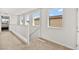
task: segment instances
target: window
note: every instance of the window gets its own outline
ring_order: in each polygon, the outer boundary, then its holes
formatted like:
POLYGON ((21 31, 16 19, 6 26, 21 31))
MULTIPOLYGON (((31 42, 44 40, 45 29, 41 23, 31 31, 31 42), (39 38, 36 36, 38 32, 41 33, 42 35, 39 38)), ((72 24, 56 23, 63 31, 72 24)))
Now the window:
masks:
POLYGON ((24 23, 24 16, 20 16, 20 25, 23 25, 24 23))
POLYGON ((25 16, 25 25, 28 25, 29 23, 29 16, 25 16))
POLYGON ((9 17, 7 16, 1 16, 2 20, 1 19, 2 23, 8 23, 9 21, 9 17))
POLYGON ((48 12, 49 16, 49 27, 54 27, 54 28, 58 27, 62 27, 62 21, 63 9, 61 8, 52 8, 51 10, 50 8, 48 12))
POLYGON ((32 15, 33 20, 33 24, 32 22, 33 26, 39 26, 40 24, 40 12, 37 12, 32 15))
POLYGON ((8 22, 8 19, 2 19, 2 22, 8 22))

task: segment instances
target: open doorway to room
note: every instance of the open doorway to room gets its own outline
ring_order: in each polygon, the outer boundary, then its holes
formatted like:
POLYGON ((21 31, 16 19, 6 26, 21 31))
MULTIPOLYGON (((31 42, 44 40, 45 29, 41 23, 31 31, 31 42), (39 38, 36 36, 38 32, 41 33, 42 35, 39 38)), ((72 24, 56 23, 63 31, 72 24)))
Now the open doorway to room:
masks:
POLYGON ((9 31, 9 17, 7 16, 1 16, 1 31, 9 31))

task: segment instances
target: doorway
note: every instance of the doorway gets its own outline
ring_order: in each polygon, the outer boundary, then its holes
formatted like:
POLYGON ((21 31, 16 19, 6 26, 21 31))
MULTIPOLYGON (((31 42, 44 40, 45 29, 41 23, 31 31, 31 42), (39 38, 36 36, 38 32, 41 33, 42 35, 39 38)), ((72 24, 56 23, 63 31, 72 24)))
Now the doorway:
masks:
POLYGON ((7 16, 1 16, 1 31, 9 31, 9 17, 7 16))

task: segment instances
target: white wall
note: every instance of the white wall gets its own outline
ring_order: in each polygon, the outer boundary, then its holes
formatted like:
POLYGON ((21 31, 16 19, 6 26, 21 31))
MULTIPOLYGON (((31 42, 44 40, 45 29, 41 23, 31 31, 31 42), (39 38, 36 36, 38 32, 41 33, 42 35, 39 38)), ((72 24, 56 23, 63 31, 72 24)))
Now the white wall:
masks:
MULTIPOLYGON (((40 37, 40 25, 38 26, 33 26, 33 18, 32 17, 33 13, 41 12, 40 11, 40 9, 37 9, 31 12, 30 13, 30 17, 29 30, 29 36, 31 34, 30 38, 32 39, 36 39, 36 38, 40 37)), ((41 15, 40 14, 40 16, 41 16, 41 15)), ((40 18, 40 20, 41 20, 41 19, 40 18)))
POLYGON ((66 8, 65 10, 64 8, 63 21, 63 27, 58 29, 52 28, 48 28, 47 25, 48 27, 47 23, 48 17, 47 9, 42 9, 41 12, 41 18, 42 16, 41 21, 41 37, 50 41, 55 42, 57 43, 65 46, 73 49, 76 49, 76 39, 77 41, 76 36, 76 17, 77 19, 76 14, 76 9, 72 8, 66 8))
MULTIPOLYGON (((17 22, 17 16, 13 16, 13 14, 10 18, 10 31, 14 32, 16 35, 20 37, 23 41, 28 42, 29 37, 28 36, 28 26, 22 25, 18 25, 17 22)), ((19 20, 19 19, 18 18, 18 20, 19 20)))
MULTIPOLYGON (((32 17, 30 17, 30 26, 29 24, 30 27, 28 32, 28 28, 27 30, 28 26, 18 25, 17 24, 17 16, 13 16, 13 14, 10 18, 10 30, 12 31, 17 35, 23 39, 24 39, 25 42, 27 42, 27 38, 30 36, 27 36, 29 31, 29 33, 31 33, 36 29, 38 28, 40 30, 38 32, 33 35, 36 36, 40 36, 41 34, 41 37, 48 40, 52 42, 56 42, 57 43, 65 46, 73 49, 76 49, 76 43, 77 45, 76 39, 77 41, 76 32, 76 20, 77 16, 76 9, 72 8, 68 8, 64 9, 63 20, 63 27, 61 28, 56 29, 54 28, 48 28, 47 19, 48 21, 48 14, 47 10, 49 9, 44 9, 46 8, 42 9, 41 10, 41 25, 39 27, 36 27, 32 26, 32 17)), ((31 16, 34 11, 28 13, 30 14, 31 16)))
POLYGON ((79 51, 79 7, 77 10, 78 13, 77 14, 77 48, 79 51))
POLYGON ((0 17, 0 33, 1 31, 1 15, 0 17))

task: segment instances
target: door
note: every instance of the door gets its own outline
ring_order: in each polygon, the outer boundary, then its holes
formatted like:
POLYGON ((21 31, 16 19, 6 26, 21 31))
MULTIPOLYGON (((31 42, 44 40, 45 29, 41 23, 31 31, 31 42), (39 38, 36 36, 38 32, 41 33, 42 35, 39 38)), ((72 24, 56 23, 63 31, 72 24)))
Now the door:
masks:
POLYGON ((7 30, 9 30, 9 17, 7 16, 2 16, 1 19, 1 29, 2 31, 7 30))

